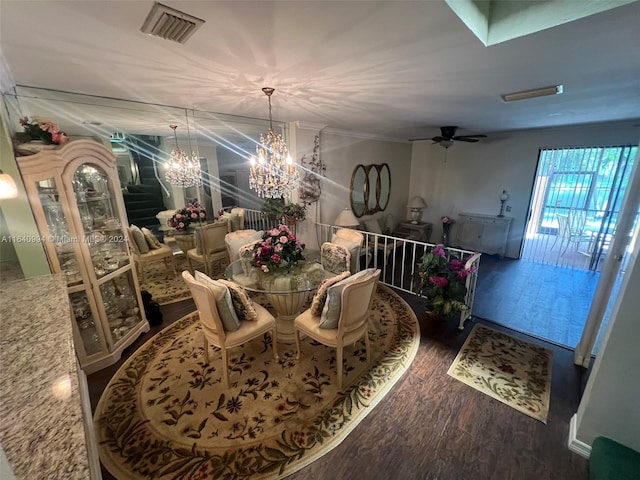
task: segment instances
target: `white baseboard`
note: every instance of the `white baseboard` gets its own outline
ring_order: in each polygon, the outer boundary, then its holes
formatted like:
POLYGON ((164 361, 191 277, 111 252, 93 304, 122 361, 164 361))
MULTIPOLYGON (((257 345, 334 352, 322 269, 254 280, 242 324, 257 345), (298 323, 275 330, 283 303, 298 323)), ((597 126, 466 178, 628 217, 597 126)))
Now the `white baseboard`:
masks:
POLYGON ((590 457, 591 450, 591 446, 577 439, 577 414, 574 414, 571 419, 570 423, 570 427, 568 443, 568 448, 575 453, 576 453, 587 459, 590 457))

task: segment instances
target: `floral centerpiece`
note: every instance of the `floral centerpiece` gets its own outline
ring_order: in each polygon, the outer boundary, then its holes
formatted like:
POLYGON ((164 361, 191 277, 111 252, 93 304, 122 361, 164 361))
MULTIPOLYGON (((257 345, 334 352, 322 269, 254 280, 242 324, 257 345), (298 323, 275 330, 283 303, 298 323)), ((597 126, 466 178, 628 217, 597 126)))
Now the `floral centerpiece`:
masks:
POLYGON ((177 210, 172 217, 168 219, 167 224, 178 231, 186 231, 193 223, 202 223, 207 220, 205 207, 196 200, 192 200, 185 208, 177 210))
POLYGON ((303 252, 305 245, 301 243, 291 231, 288 226, 282 224, 275 228, 269 229, 262 235, 262 240, 255 245, 251 264, 266 273, 274 271, 278 271, 289 270, 291 266, 296 265, 298 261, 304 260, 303 252))
POLYGON ((445 250, 444 245, 438 244, 424 255, 419 265, 418 272, 421 280, 419 294, 426 297, 426 305, 427 311, 434 315, 448 319, 453 318, 461 312, 470 308, 465 302, 467 293, 466 280, 469 274, 475 272, 475 267, 466 270, 464 261, 453 254, 445 250))
POLYGON ((22 143, 25 143, 36 140, 40 141, 44 144, 50 144, 61 145, 69 141, 69 137, 63 132, 62 132, 57 124, 51 121, 42 119, 35 117, 30 121, 28 117, 24 117, 19 120, 20 124, 24 129, 24 132, 18 132, 15 134, 16 140, 22 143))

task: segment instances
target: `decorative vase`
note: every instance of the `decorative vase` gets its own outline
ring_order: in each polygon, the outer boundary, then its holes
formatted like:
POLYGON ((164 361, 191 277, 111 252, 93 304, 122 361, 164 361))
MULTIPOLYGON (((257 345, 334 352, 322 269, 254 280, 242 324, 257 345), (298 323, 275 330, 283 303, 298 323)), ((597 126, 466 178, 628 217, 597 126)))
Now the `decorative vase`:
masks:
POLYGON ((443 224, 442 243, 445 247, 449 245, 449 242, 450 224, 444 223, 443 224))
POLYGON ((188 250, 192 249, 196 246, 195 243, 195 229, 189 228, 186 230, 178 231, 174 234, 174 238, 179 248, 186 254, 188 250))

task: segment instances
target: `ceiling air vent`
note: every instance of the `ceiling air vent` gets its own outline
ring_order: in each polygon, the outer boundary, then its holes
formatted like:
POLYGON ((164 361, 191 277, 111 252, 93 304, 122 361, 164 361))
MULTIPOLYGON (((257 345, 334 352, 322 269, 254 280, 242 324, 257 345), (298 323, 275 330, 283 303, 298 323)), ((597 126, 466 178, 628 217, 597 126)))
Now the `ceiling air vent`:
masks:
POLYGON ((169 40, 184 44, 190 37, 205 21, 174 9, 159 3, 155 2, 144 23, 141 29, 142 32, 169 40))

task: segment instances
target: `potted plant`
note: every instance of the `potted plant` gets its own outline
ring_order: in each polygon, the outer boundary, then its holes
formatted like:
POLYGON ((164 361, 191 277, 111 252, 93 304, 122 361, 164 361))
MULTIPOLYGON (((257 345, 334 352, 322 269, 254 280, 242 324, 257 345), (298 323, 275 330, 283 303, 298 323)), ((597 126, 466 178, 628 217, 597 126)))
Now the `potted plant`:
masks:
POLYGON ((418 293, 426 299, 425 304, 426 310, 433 316, 446 320, 457 318, 461 312, 470 308, 465 302, 467 293, 466 278, 475 271, 475 267, 466 270, 464 261, 445 249, 443 244, 439 244, 426 252, 418 266, 418 272, 420 279, 418 293))
POLYGON ((286 218, 288 224, 294 224, 298 221, 303 221, 306 217, 306 209, 304 205, 301 205, 290 202, 286 202, 283 208, 283 214, 286 218))
POLYGON ((261 208, 261 212, 269 221, 272 227, 280 223, 283 217, 284 202, 284 198, 267 198, 263 203, 261 208))

